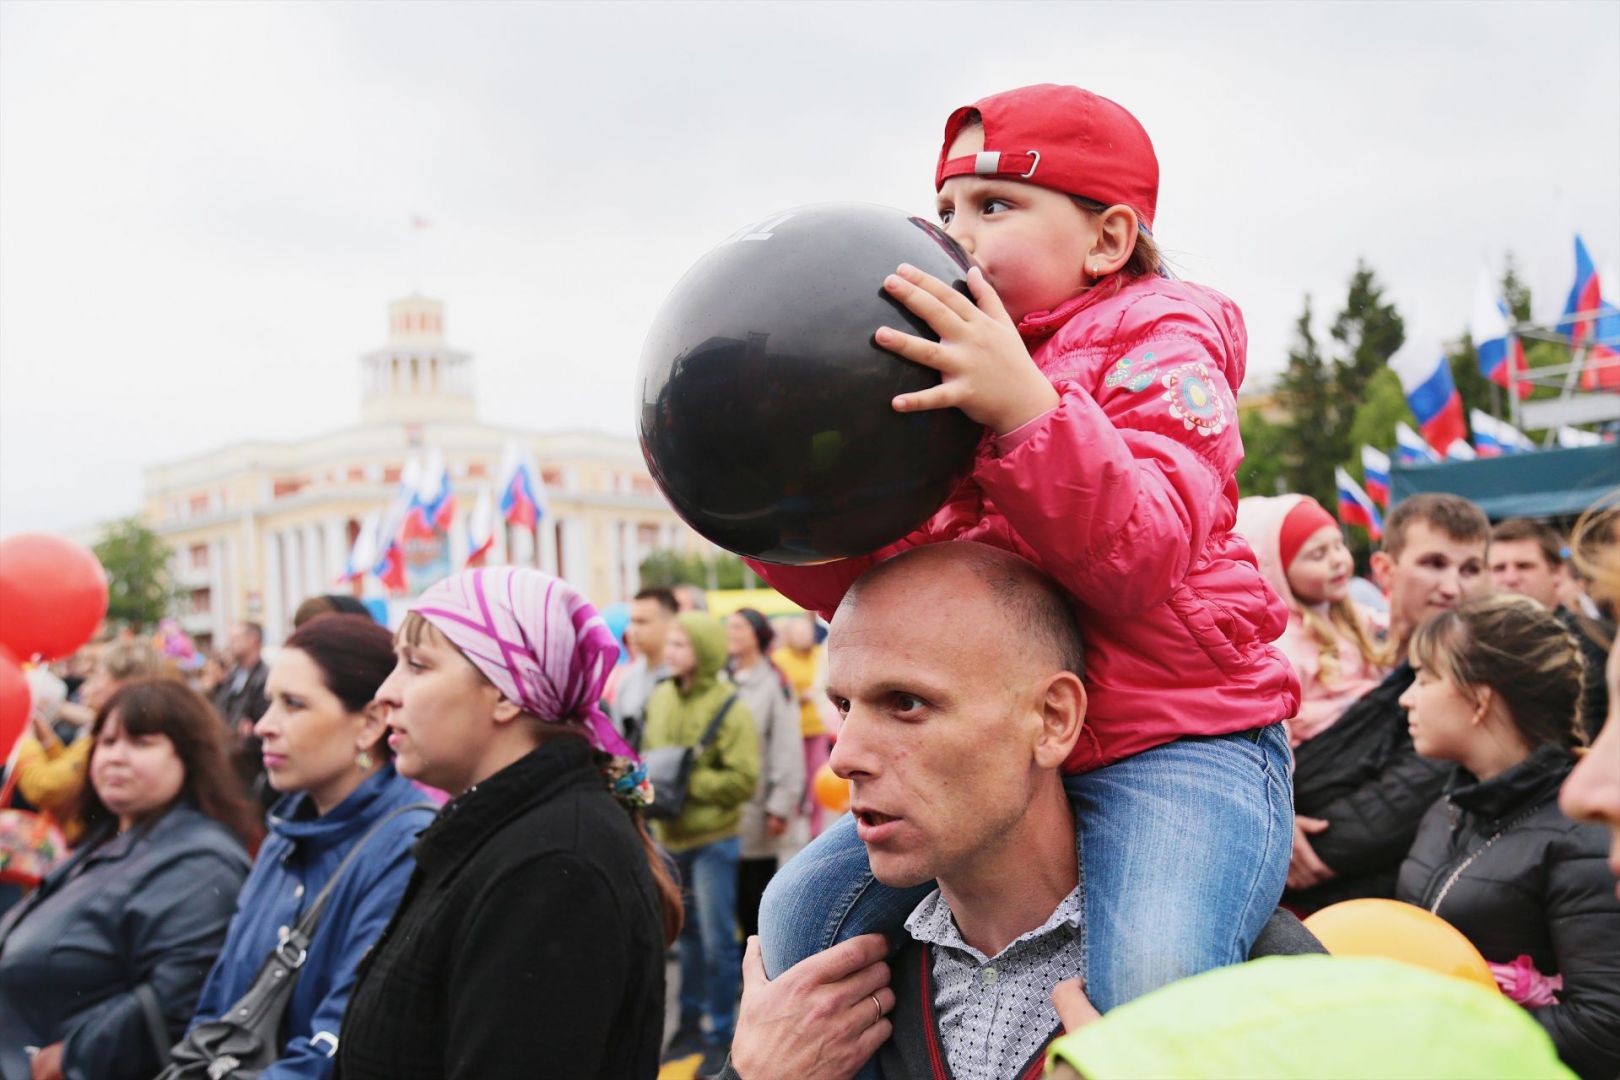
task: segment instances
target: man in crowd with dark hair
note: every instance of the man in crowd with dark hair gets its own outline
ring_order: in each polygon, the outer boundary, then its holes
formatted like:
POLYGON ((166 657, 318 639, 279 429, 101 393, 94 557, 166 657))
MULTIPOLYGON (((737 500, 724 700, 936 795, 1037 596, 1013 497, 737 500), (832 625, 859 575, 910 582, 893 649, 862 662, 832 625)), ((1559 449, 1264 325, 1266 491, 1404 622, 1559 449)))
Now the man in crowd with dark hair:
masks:
POLYGON ((1371 556, 1373 578, 1390 600, 1389 651, 1394 668, 1383 682, 1350 706, 1332 726, 1296 748, 1295 787, 1296 831, 1285 903, 1299 910, 1312 910, 1349 898, 1392 897, 1399 866, 1411 847, 1421 816, 1440 795, 1449 767, 1416 754, 1399 699, 1416 678, 1405 652, 1412 633, 1423 620, 1488 589, 1489 520, 1478 506, 1456 495, 1427 493, 1410 497, 1395 506, 1385 525, 1382 549, 1371 556))
POLYGON ((253 733, 253 727, 269 708, 265 689, 269 668, 262 658, 263 632, 258 623, 243 621, 234 625, 228 636, 226 651, 233 667, 213 693, 212 703, 224 721, 229 732, 232 762, 246 789, 267 808, 280 796, 268 786, 261 754, 261 742, 253 733))
POLYGON ((639 748, 644 725, 646 704, 655 686, 669 675, 664 659, 665 643, 679 608, 675 594, 667 587, 648 587, 639 591, 632 600, 627 634, 632 660, 618 680, 610 713, 616 727, 631 745, 639 748))
POLYGON ((1498 524, 1492 532, 1489 564, 1493 588, 1530 597, 1555 613, 1559 620, 1574 633, 1586 661, 1579 721, 1589 741, 1594 739, 1608 712, 1608 695, 1604 675, 1608 651, 1614 640, 1615 626, 1560 605, 1559 592, 1567 577, 1563 538, 1550 525, 1524 518, 1510 518, 1498 524))

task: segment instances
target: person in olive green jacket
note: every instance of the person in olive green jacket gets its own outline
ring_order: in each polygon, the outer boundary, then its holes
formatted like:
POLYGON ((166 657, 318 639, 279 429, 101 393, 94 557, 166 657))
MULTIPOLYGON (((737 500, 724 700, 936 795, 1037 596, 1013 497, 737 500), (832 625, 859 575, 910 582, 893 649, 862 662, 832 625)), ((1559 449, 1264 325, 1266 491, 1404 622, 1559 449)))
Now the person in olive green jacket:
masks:
POLYGON ((712 1071, 724 1062, 734 1029, 741 970, 735 919, 741 809, 755 791, 760 766, 754 717, 731 684, 719 676, 726 657, 724 629, 718 620, 702 612, 680 613, 668 636, 664 660, 671 677, 655 689, 647 704, 644 749, 696 745, 720 709, 727 709, 711 746, 695 759, 682 813, 674 820, 655 822, 656 836, 675 859, 687 913, 680 939, 680 1024, 666 1057, 671 1059, 701 1052, 712 1071), (704 1013, 708 1018, 708 1033, 701 1030, 704 1013))

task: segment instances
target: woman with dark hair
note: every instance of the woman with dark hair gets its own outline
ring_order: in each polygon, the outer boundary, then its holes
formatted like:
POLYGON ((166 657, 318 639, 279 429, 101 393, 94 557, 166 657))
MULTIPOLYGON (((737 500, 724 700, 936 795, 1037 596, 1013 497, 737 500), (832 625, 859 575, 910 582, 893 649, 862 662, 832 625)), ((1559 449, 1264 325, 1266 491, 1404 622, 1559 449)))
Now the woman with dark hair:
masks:
POLYGON ((330 615, 308 622, 287 640, 270 669, 266 685, 270 707, 255 725, 270 786, 282 795, 268 816, 269 834, 240 897, 226 940, 197 1004, 194 1023, 220 1019, 249 988, 286 927, 294 926, 354 845, 397 809, 422 806, 388 819, 337 883, 318 924, 283 1019, 281 1057, 260 1075, 265 1080, 330 1076, 344 1012, 359 960, 393 914, 414 865, 410 846, 434 814, 411 783, 396 773, 385 742, 386 722, 375 694, 394 665, 392 635, 368 616, 330 615))
POLYGON ((737 914, 745 938, 758 933, 758 912, 764 890, 777 869, 788 829, 804 794, 806 781, 799 709, 789 683, 768 656, 775 633, 765 616, 753 608, 742 608, 725 618, 725 636, 729 670, 740 698, 754 716, 759 748, 759 777, 753 797, 742 807, 739 826, 740 854, 738 869, 737 914))
POLYGON ((603 620, 567 583, 535 569, 493 568, 464 571, 433 586, 418 600, 395 636, 398 664, 379 691, 400 773, 456 794, 415 844, 416 867, 398 911, 360 967, 338 1048, 338 1073, 346 1080, 501 1080, 518 1077, 601 1078, 650 1077, 656 1073, 663 1025, 663 951, 680 930, 679 890, 640 820, 648 792, 643 769, 596 703, 619 649, 603 620))
POLYGON ((1489 962, 1504 993, 1526 1007, 1549 1033, 1563 1061, 1582 1076, 1613 1079, 1620 1063, 1620 905, 1604 865, 1605 837, 1601 827, 1569 820, 1558 806, 1559 790, 1576 762, 1572 750, 1585 741, 1577 720, 1582 683, 1582 654, 1572 633, 1543 605, 1522 596, 1501 594, 1468 601, 1419 625, 1408 650, 1417 679, 1401 698, 1417 753, 1457 764, 1444 796, 1426 814, 1398 879, 1396 898, 1428 909, 1461 930, 1489 962))
POLYGON ((85 837, 72 856, 0 922, 0 1076, 7 1080, 147 1079, 157 1072, 170 1044, 180 1035, 226 931, 235 898, 250 865, 247 852, 260 835, 255 816, 225 756, 223 727, 208 703, 179 681, 149 680, 125 685, 100 708, 92 727, 87 772, 78 810, 85 837))

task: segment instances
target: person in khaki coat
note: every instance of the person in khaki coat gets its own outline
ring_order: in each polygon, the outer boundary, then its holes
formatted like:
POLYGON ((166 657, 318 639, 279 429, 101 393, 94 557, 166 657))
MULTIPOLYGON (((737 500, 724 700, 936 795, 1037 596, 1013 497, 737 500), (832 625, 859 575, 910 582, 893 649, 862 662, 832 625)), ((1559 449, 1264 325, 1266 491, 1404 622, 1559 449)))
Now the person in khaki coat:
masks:
POLYGON ((806 777, 800 725, 800 712, 784 674, 770 661, 769 652, 774 633, 768 620, 756 609, 743 608, 726 617, 725 626, 729 668, 740 698, 754 714, 760 750, 760 777, 754 796, 744 805, 740 828, 741 856, 738 889, 738 915, 745 937, 758 933, 758 911, 763 892, 781 861, 792 854, 784 848, 789 828, 805 792, 806 777))
POLYGON ((741 809, 754 793, 759 774, 758 742, 753 714, 731 684, 719 677, 726 658, 725 632, 719 621, 702 612, 679 613, 668 637, 664 659, 672 677, 658 686, 648 701, 644 749, 696 745, 719 710, 727 709, 712 744, 694 761, 682 814, 673 819, 654 823, 657 837, 676 862, 687 914, 679 942, 681 1023, 668 1053, 671 1058, 703 1052, 706 1065, 723 1063, 735 1024, 741 965, 735 919, 741 809), (709 1022, 706 1034, 701 1025, 705 1013, 709 1022))

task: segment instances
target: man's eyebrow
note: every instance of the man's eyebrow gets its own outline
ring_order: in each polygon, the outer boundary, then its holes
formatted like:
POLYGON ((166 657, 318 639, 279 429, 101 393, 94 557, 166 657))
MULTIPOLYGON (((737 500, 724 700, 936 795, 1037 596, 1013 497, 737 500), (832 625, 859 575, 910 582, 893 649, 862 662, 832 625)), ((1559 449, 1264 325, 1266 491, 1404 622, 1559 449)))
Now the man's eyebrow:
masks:
MULTIPOLYGON (((944 683, 939 683, 922 676, 903 676, 884 679, 863 687, 863 696, 869 699, 883 697, 899 693, 913 694, 929 701, 939 703, 950 700, 953 696, 944 683)), ((828 694, 847 697, 851 695, 839 693, 837 689, 829 683, 828 694)))

